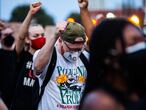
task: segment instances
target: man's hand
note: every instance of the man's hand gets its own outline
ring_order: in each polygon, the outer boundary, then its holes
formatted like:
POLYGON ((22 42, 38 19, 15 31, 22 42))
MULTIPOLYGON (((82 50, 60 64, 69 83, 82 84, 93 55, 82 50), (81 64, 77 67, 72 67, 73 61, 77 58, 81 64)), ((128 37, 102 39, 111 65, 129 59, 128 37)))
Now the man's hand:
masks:
POLYGON ((32 14, 34 14, 38 12, 41 7, 41 2, 36 2, 38 3, 31 4, 30 7, 30 11, 28 11, 32 14))
POLYGON ((82 9, 87 9, 88 7, 88 0, 78 0, 79 7, 82 9))
POLYGON ((63 22, 60 22, 56 24, 56 28, 55 37, 58 38, 61 34, 64 30, 65 32, 66 27, 68 24, 69 23, 65 21, 61 21, 63 22))
MULTIPOLYGON (((88 8, 89 1, 87 0, 78 0, 79 8, 80 8, 80 12, 82 23, 85 29, 86 34, 89 40, 87 41, 89 42, 91 37, 91 33, 92 33, 94 27, 92 22, 90 14, 88 8)), ((88 49, 90 48, 86 47, 87 50, 90 50, 88 49)))

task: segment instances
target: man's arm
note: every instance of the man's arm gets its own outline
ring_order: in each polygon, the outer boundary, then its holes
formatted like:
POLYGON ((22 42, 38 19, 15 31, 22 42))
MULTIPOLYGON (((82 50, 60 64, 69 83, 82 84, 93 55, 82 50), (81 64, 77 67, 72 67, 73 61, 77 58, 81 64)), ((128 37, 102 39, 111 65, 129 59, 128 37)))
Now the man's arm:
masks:
POLYGON ((30 9, 27 15, 20 28, 18 35, 16 39, 16 51, 19 56, 22 51, 25 43, 25 37, 29 36, 28 35, 28 29, 33 16, 37 11, 38 13, 39 8, 40 10, 41 4, 40 2, 38 5, 38 2, 36 6, 32 6, 35 4, 31 5, 30 4, 30 9))
POLYGON ((88 9, 88 1, 86 0, 78 0, 80 11, 81 19, 86 32, 88 38, 90 41, 91 34, 93 29, 93 25, 88 9))
POLYGON ((49 38, 47 35, 46 40, 46 42, 44 46, 42 47, 34 60, 34 71, 36 75, 37 75, 41 74, 43 70, 46 66, 51 60, 54 47, 55 44, 59 36, 60 32, 64 30, 67 24, 67 22, 63 22, 59 24, 56 26, 56 34, 50 32, 49 34, 49 38))

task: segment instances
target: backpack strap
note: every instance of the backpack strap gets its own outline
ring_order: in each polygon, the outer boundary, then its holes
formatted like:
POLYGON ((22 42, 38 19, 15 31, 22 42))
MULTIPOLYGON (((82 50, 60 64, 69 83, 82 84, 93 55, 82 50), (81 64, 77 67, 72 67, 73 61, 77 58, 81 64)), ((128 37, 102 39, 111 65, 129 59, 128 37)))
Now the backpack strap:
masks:
POLYGON ((55 47, 54 48, 51 60, 50 64, 49 64, 47 72, 45 78, 41 87, 40 88, 41 90, 39 96, 37 100, 37 108, 38 106, 38 105, 42 97, 46 86, 48 82, 49 82, 54 70, 56 64, 57 56, 56 50, 55 47))
POLYGON ((89 61, 88 60, 82 52, 80 55, 80 58, 84 65, 86 69, 87 71, 89 67, 89 61))

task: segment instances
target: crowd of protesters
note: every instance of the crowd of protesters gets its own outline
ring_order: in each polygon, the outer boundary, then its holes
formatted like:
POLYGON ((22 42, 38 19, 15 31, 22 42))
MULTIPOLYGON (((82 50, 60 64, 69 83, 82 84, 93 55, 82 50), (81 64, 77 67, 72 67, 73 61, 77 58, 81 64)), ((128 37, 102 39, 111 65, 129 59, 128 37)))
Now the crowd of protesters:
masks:
POLYGON ((4 23, 0 22, 0 73, 0 110, 74 110, 146 110, 146 68, 145 70, 146 62, 146 47, 145 38, 141 28, 136 26, 125 18, 116 18, 108 19, 104 18, 100 19, 100 23, 95 27, 92 23, 88 8, 89 0, 78 0, 78 2, 82 23, 64 21, 57 24, 54 31, 45 32, 45 29, 39 24, 31 24, 34 15, 39 12, 42 5, 40 2, 31 5, 27 15, 15 35, 12 28, 4 23))

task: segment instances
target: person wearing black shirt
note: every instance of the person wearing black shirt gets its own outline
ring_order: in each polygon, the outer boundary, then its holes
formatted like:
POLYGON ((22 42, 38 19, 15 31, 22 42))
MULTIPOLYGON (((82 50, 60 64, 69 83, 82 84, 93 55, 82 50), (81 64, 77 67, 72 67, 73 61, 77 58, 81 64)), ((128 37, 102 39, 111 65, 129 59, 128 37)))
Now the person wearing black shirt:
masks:
POLYGON ((16 83, 17 75, 15 74, 16 64, 16 52, 14 50, 14 40, 15 40, 13 36, 13 32, 11 28, 8 27, 3 29, 0 32, 1 34, 0 39, 2 48, 0 50, 0 83, 1 97, 9 109, 11 103, 14 92, 15 85, 16 83))
POLYGON ((16 41, 16 48, 15 48, 18 55, 18 60, 19 62, 17 66, 17 71, 19 75, 18 79, 14 96, 11 107, 11 110, 32 110, 34 109, 33 102, 33 89, 36 78, 33 76, 32 65, 32 58, 35 51, 43 46, 45 42, 44 31, 43 27, 40 25, 33 25, 29 27, 31 20, 34 14, 37 13, 41 6, 41 5, 40 1, 39 3, 36 3, 30 6, 30 9, 26 17, 21 26, 20 31, 18 35, 18 37, 16 41), (25 43, 29 44, 28 50, 24 50, 24 45, 25 43))
POLYGON ((107 19, 103 21, 97 26, 95 28, 92 34, 90 45, 90 57, 89 68, 88 72, 89 72, 86 83, 85 91, 80 104, 80 109, 78 110, 85 110, 84 108, 86 107, 87 99, 90 106, 93 104, 96 108, 96 103, 91 103, 89 99, 88 101, 89 96, 92 96, 93 92, 101 91, 101 90, 105 92, 109 95, 113 97, 116 102, 121 105, 117 110, 121 110, 121 106, 123 110, 146 110, 146 87, 145 83, 146 79, 146 71, 145 67, 146 63, 146 54, 145 39, 141 30, 136 26, 131 23, 125 19, 120 18, 116 18, 114 19, 107 19))

